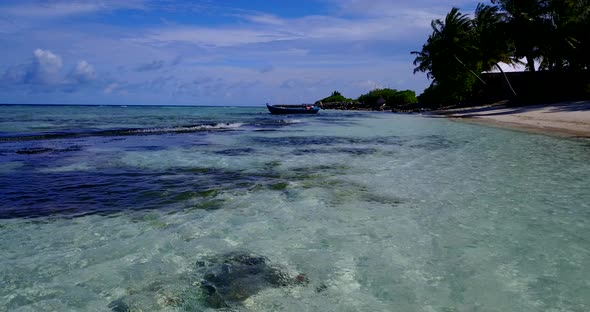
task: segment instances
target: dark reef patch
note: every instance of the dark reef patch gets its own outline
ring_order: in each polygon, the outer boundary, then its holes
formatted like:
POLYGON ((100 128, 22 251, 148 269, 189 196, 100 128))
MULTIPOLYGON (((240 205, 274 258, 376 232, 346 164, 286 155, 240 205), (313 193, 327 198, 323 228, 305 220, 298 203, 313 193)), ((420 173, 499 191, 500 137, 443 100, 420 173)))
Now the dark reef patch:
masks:
POLYGON ((179 134, 186 133, 224 131, 231 131, 236 129, 231 123, 205 123, 203 124, 185 125, 165 127, 149 128, 137 128, 98 130, 81 130, 73 131, 51 132, 44 132, 28 134, 14 135, 10 134, 0 136, 0 143, 5 142, 34 141, 41 140, 64 139, 91 137, 111 137, 145 135, 179 134))
POLYGON ((16 151, 17 154, 32 155, 38 154, 53 153, 61 153, 70 152, 81 151, 83 147, 83 146, 78 145, 74 145, 64 148, 59 148, 37 147, 23 148, 16 151))
POLYGON ((320 154, 324 154, 328 155, 338 153, 345 154, 349 154, 355 156, 370 155, 378 153, 379 150, 375 148, 349 147, 351 148, 331 148, 327 149, 320 148, 298 149, 292 152, 293 155, 297 155, 320 154))
POLYGON ((191 273, 173 276, 162 274, 152 283, 135 287, 129 287, 123 296, 114 300, 107 305, 108 309, 115 312, 147 311, 158 310, 167 307, 178 309, 182 311, 201 311, 205 309, 221 309, 228 311, 241 310, 243 301, 265 289, 272 288, 285 288, 307 286, 310 282, 305 274, 294 273, 283 266, 273 263, 266 257, 254 254, 248 251, 232 251, 225 253, 198 259, 191 273))
POLYGON ((376 146, 389 146, 406 147, 430 150, 435 150, 456 147, 459 143, 449 140, 443 136, 437 135, 420 136, 405 138, 397 136, 357 137, 329 136, 311 135, 309 136, 264 137, 260 136, 250 138, 253 144, 265 146, 274 146, 281 147, 290 146, 298 149, 296 151, 303 152, 307 151, 313 153, 323 153, 322 149, 316 147, 331 147, 325 151, 333 151, 332 149, 336 147, 336 151, 344 153, 357 154, 362 155, 371 153, 377 150, 376 146))
POLYGON ((251 296, 266 288, 275 287, 290 287, 307 285, 309 281, 304 274, 298 274, 292 275, 284 268, 278 265, 273 264, 265 257, 246 252, 240 251, 238 252, 231 252, 211 259, 201 260, 197 262, 197 270, 203 274, 203 279, 201 283, 201 288, 204 300, 209 307, 216 308, 223 308, 236 306, 251 296))
POLYGON ((214 152, 217 154, 227 156, 234 156, 247 155, 252 154, 256 152, 256 150, 252 148, 235 148, 231 149, 227 149, 214 152))
POLYGON ((382 143, 391 144, 401 144, 400 138, 396 137, 384 137, 370 138, 352 137, 330 136, 325 136, 312 135, 308 136, 296 136, 274 137, 253 137, 249 139, 254 143, 266 146, 294 146, 292 147, 311 145, 329 146, 336 145, 372 144, 378 144, 382 143))
POLYGON ((280 170, 280 162, 271 161, 256 169, 238 170, 199 167, 187 168, 178 168, 161 171, 140 169, 120 169, 56 172, 37 172, 27 170, 0 175, 0 219, 25 218, 36 218, 50 216, 78 217, 93 214, 107 215, 123 211, 161 209, 172 209, 180 211, 195 210, 215 210, 224 208, 224 194, 229 193, 236 194, 260 190, 287 191, 291 182, 321 179, 324 174, 336 175, 346 167, 338 166, 312 166, 280 170))

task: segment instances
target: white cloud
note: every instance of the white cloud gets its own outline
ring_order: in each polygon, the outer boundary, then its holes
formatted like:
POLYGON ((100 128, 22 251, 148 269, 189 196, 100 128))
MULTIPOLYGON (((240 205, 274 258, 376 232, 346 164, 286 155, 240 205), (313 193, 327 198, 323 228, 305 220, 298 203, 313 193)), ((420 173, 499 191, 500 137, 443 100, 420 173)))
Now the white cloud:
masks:
POLYGON ((308 40, 312 39, 349 41, 354 40, 380 40, 393 41, 409 39, 414 40, 420 36, 426 37, 430 29, 430 22, 434 19, 443 17, 453 5, 463 5, 468 13, 478 2, 474 0, 446 1, 437 1, 431 0, 419 2, 414 1, 366 0, 325 0, 335 6, 336 10, 341 15, 309 15, 297 18, 284 18, 276 15, 260 12, 236 15, 247 22, 235 26, 197 27, 184 26, 153 29, 142 39, 146 42, 162 44, 177 42, 191 43, 205 47, 226 47, 291 40, 308 40))
POLYGON ((62 16, 94 12, 100 9, 100 5, 93 3, 56 3, 49 5, 24 5, 5 8, 3 10, 6 14, 21 17, 39 17, 62 16))
POLYGON ((299 36, 285 32, 250 28, 222 28, 188 27, 180 27, 176 28, 166 28, 153 30, 151 34, 142 39, 136 40, 140 42, 155 43, 169 43, 180 42, 191 43, 207 47, 226 47, 240 45, 244 44, 261 43, 283 40, 292 40, 300 38, 299 36))
POLYGON ((144 9, 143 0, 78 0, 66 1, 61 0, 57 1, 26 2, 17 5, 0 7, 5 14, 9 16, 18 17, 43 18, 62 17, 72 15, 76 15, 93 13, 101 11, 113 10, 125 8, 132 9, 144 9))
POLYGON ((96 73, 94 67, 86 61, 82 60, 83 61, 79 61, 77 65, 74 69, 70 74, 70 78, 75 80, 76 81, 81 83, 88 82, 95 79, 96 77, 96 73))
POLYGON ((58 70, 63 66, 61 57, 51 52, 50 50, 36 49, 33 53, 35 57, 35 61, 43 68, 50 71, 54 71, 58 70))
POLYGON ((420 1, 410 0, 399 0, 395 1, 387 0, 324 0, 337 7, 341 14, 353 15, 357 16, 361 15, 372 16, 397 16, 409 13, 412 15, 420 15, 425 14, 431 16, 435 16, 439 17, 447 12, 454 6, 466 10, 471 10, 481 1, 471 0, 424 0, 420 1))
POLYGON ((372 90, 380 88, 384 88, 386 86, 383 86, 380 82, 376 82, 372 80, 366 80, 362 81, 359 81, 355 83, 352 84, 357 87, 361 90, 372 90))
POLYGON ((112 94, 117 92, 122 93, 124 92, 123 87, 121 84, 117 83, 112 83, 110 84, 102 91, 106 94, 112 94))
POLYGON ((50 85, 51 84, 57 84, 61 82, 60 73, 63 65, 61 57, 48 50, 37 49, 33 52, 34 56, 33 61, 25 78, 27 82, 50 85))
POLYGON ((225 47, 293 40, 314 40, 319 39, 328 41, 381 40, 394 41, 412 37, 418 33, 423 34, 428 28, 433 15, 429 15, 422 12, 407 12, 395 18, 348 19, 325 16, 310 16, 294 19, 283 19, 276 17, 269 18, 265 16, 262 23, 259 15, 251 16, 250 21, 255 19, 256 23, 230 27, 217 28, 199 27, 169 27, 153 29, 145 36, 137 41, 151 44, 190 43, 205 47, 225 47))
POLYGON ((0 82, 17 83, 21 83, 24 81, 27 74, 27 67, 23 65, 16 65, 18 66, 13 66, 8 68, 5 72, 0 82))
POLYGON ((270 14, 257 14, 255 15, 243 15, 242 17, 247 20, 255 23, 273 25, 283 25, 285 24, 285 20, 274 15, 270 14))
POLYGON ((56 89, 61 89, 71 91, 75 89, 82 84, 95 80, 97 76, 93 65, 84 60, 78 62, 76 66, 65 76, 62 70, 64 66, 62 58, 51 51, 38 48, 33 51, 33 59, 28 63, 10 67, 6 71, 0 84, 23 85, 32 85, 39 90, 52 91, 56 89))

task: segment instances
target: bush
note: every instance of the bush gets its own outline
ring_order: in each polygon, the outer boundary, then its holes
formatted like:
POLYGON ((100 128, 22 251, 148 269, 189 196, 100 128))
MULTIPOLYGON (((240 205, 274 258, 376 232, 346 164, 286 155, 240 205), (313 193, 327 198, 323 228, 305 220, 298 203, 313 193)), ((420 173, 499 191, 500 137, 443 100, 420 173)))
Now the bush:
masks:
POLYGON ((384 88, 386 89, 377 89, 373 90, 366 94, 361 95, 358 99, 359 102, 363 102, 366 106, 375 107, 383 105, 380 100, 381 99, 385 100, 385 105, 393 108, 399 106, 416 103, 418 102, 414 91, 409 90, 399 91, 392 89, 384 88))
POLYGON ((321 100, 322 103, 345 102, 352 102, 353 100, 345 97, 341 95, 341 93, 337 91, 335 91, 331 94, 332 95, 321 100))
POLYGON ((400 91, 396 94, 392 100, 392 103, 390 103, 390 106, 395 106, 413 104, 418 102, 418 100, 414 91, 408 90, 403 90, 405 91, 400 91))

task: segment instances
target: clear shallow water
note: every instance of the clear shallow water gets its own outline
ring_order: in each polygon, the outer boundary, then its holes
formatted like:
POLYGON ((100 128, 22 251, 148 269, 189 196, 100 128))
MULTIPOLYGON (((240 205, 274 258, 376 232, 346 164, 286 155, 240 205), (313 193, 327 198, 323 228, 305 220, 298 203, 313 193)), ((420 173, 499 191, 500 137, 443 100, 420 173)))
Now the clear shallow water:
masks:
POLYGON ((582 140, 568 140, 435 119, 387 114, 323 111, 318 116, 271 116, 262 108, 239 108, 121 107, 54 107, 0 106, 0 307, 0 311, 113 310, 121 302, 131 310, 210 310, 199 286, 206 273, 198 264, 229 252, 243 251, 263 256, 289 275, 306 274, 309 284, 264 288, 232 306, 234 310, 259 311, 584 311, 590 310, 590 142, 582 140))

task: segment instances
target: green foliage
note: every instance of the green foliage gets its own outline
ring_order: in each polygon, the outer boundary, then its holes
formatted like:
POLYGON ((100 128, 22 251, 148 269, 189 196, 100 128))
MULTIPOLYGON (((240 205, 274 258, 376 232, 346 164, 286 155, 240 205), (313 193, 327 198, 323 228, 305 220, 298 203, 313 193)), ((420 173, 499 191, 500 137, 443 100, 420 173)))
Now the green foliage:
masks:
POLYGON ((335 91, 331 94, 332 95, 321 100, 322 103, 345 102, 351 102, 354 100, 345 97, 339 92, 337 91, 335 91))
POLYGON ((361 95, 358 99, 358 101, 370 107, 376 107, 380 106, 384 104, 390 107, 395 107, 415 103, 419 100, 417 100, 415 92, 410 90, 399 91, 392 89, 384 88, 386 89, 377 89, 373 90, 366 94, 361 95))
POLYGON ((540 34, 538 43, 540 58, 540 69, 552 71, 570 71, 575 70, 590 69, 590 37, 588 34, 590 31, 590 1, 586 0, 544 0, 542 5, 543 9, 542 13, 541 22, 543 25, 542 31, 537 30, 540 34))
POLYGON ((375 89, 366 94, 362 94, 357 100, 362 103, 369 106, 379 106, 384 104, 378 102, 381 98, 386 101, 388 100, 397 94, 397 90, 387 89, 375 89))
POLYGON ((332 103, 347 103, 354 106, 343 106, 344 109, 352 107, 377 109, 384 105, 390 109, 393 108, 398 108, 419 102, 414 91, 410 90, 397 91, 399 90, 384 88, 386 89, 376 89, 360 96, 357 101, 342 96, 338 91, 334 91, 330 96, 321 100, 321 102, 325 104, 332 103))
POLYGON ((428 77, 433 79, 433 84, 437 84, 437 93, 446 101, 462 102, 471 92, 475 84, 480 79, 477 74, 482 71, 482 63, 479 59, 477 44, 475 37, 474 25, 467 15, 461 14, 457 8, 453 8, 446 16, 444 20, 439 19, 432 21, 431 26, 433 31, 420 51, 411 52, 417 56, 414 62, 415 68, 414 72, 426 72, 428 77))
POLYGON ((515 59, 526 58, 528 71, 536 71, 534 60, 541 58, 540 45, 542 37, 547 30, 546 25, 543 21, 543 17, 546 11, 545 8, 546 0, 492 0, 491 2, 497 5, 499 9, 503 14, 503 23, 509 30, 505 39, 511 43, 511 48, 510 52, 515 59))
POLYGON ((486 5, 480 3, 477 7, 472 21, 473 25, 473 44, 476 50, 476 61, 480 62, 483 70, 491 70, 497 63, 502 62, 510 64, 512 61, 509 54, 509 42, 504 38, 508 37, 509 30, 502 22, 503 15, 499 13, 498 7, 486 5))
POLYGON ((465 75, 464 79, 446 80, 442 84, 436 83, 431 84, 418 98, 418 100, 422 107, 426 108, 436 108, 442 106, 446 106, 460 104, 468 100, 473 93, 474 86, 478 83, 475 77, 469 75, 465 75))
POLYGON ((590 0, 491 0, 492 5, 479 4, 472 18, 459 12, 458 8, 452 8, 445 18, 431 21, 432 33, 427 39, 421 50, 411 52, 416 56, 414 62, 415 68, 414 73, 424 71, 433 84, 419 97, 420 102, 429 101, 436 95, 439 102, 461 102, 469 97, 476 85, 485 83, 479 77, 479 73, 499 66, 499 62, 514 64, 524 57, 528 71, 535 71, 535 60, 540 62, 540 70, 559 71, 569 71, 590 70, 590 0))
POLYGON ((403 105, 413 104, 418 102, 418 100, 414 91, 410 90, 406 90, 402 91, 399 91, 394 98, 394 102, 393 100, 392 106, 403 105))

